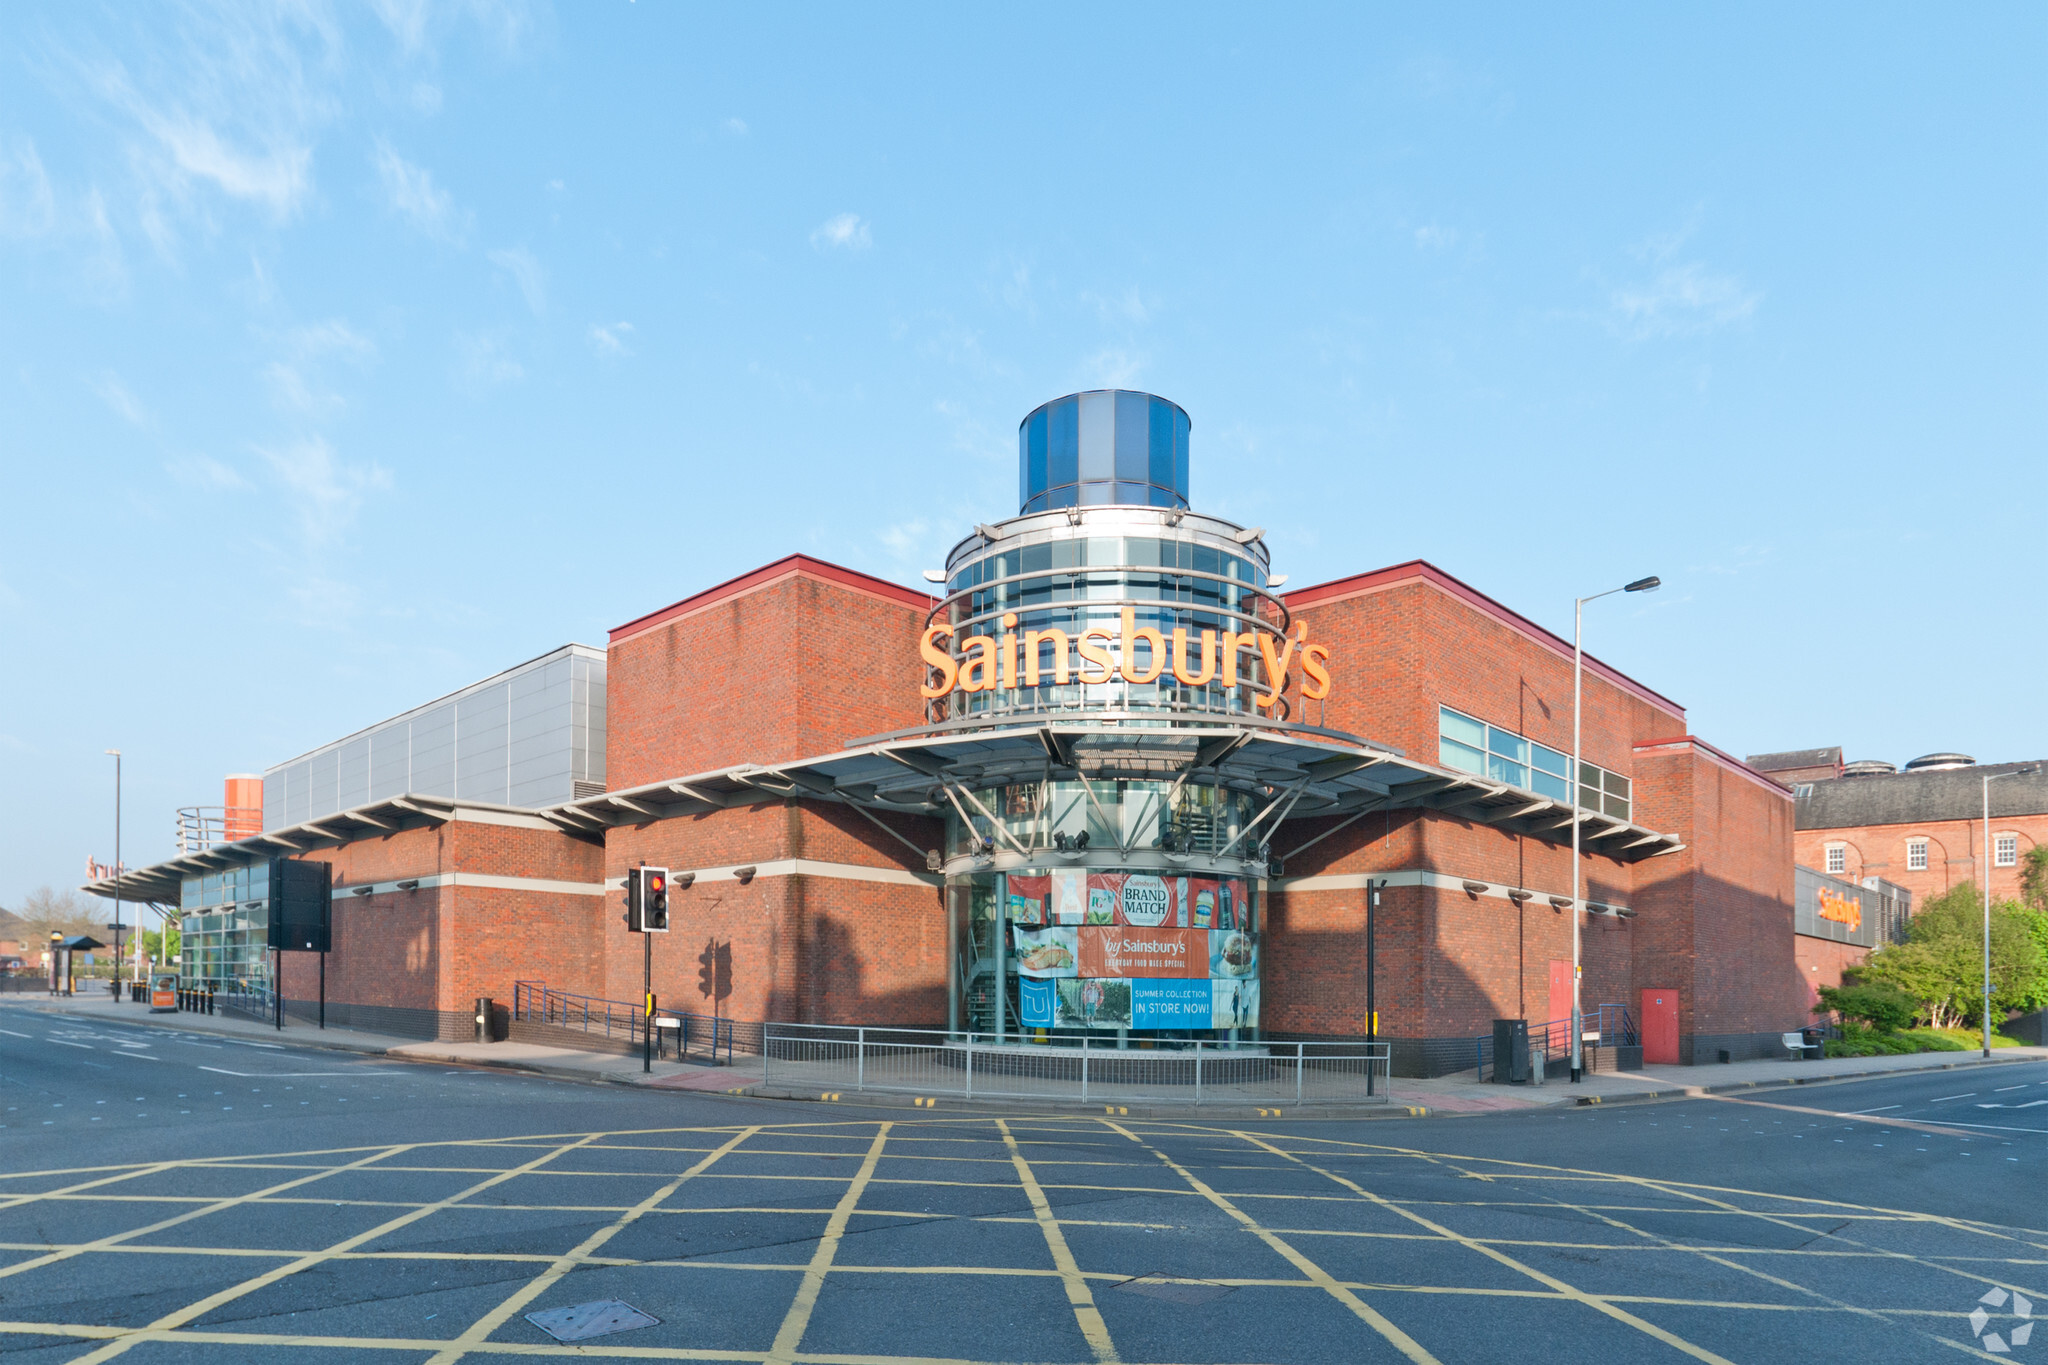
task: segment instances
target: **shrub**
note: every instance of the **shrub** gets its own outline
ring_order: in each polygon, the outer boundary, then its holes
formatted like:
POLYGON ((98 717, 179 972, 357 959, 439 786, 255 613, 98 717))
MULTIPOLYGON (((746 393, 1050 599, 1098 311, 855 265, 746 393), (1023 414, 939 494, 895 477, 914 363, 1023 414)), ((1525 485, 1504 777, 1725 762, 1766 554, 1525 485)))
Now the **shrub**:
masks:
POLYGON ((1831 1011, 1841 1016, 1845 1024, 1851 1021, 1861 1022, 1879 1034, 1892 1034, 1912 1023, 1919 1004, 1910 996, 1885 982, 1820 988, 1820 1002, 1815 1008, 1816 1013, 1831 1011))

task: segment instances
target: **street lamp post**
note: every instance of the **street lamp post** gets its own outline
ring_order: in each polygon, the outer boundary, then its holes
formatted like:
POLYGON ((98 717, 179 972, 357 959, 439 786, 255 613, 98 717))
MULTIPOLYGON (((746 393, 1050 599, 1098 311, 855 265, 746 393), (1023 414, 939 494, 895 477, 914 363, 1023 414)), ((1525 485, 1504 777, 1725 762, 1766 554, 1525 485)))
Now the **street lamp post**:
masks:
POLYGON ((1993 862, 1988 794, 1990 781, 2037 771, 2033 764, 1998 773, 1982 774, 1983 865, 1982 1018, 1982 1056, 1988 1059, 1991 1053, 1990 962, 1991 881, 1993 862))
POLYGON ((1657 576, 1647 576, 1620 587, 1574 600, 1574 681, 1572 762, 1569 780, 1573 814, 1571 823, 1572 925, 1572 1003, 1570 1021, 1570 1082, 1581 1083, 1583 1076, 1583 1032, 1581 986, 1581 931, 1583 912, 1581 897, 1581 858, 1580 753, 1582 741, 1582 685, 1583 663, 1582 632, 1583 606, 1590 601, 1619 592, 1654 592, 1662 583, 1657 576))
POLYGON ((114 926, 115 933, 114 962, 115 1000, 119 1003, 121 979, 121 898, 123 866, 121 852, 121 778, 122 756, 118 749, 110 749, 104 752, 116 759, 116 816, 114 926))

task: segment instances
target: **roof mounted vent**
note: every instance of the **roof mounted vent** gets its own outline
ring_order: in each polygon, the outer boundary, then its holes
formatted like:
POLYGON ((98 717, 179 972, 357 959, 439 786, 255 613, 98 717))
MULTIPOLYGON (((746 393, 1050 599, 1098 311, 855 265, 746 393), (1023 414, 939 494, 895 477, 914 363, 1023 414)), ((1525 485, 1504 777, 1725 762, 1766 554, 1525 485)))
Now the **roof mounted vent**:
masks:
POLYGON ((1914 772, 1946 770, 1974 766, 1977 762, 1972 756, 1951 752, 1936 752, 1915 758, 1905 763, 1905 771, 1914 772))
POLYGON ((1881 760, 1862 760, 1845 764, 1842 770, 1843 777, 1853 777, 1895 774, 1898 770, 1895 764, 1881 760))

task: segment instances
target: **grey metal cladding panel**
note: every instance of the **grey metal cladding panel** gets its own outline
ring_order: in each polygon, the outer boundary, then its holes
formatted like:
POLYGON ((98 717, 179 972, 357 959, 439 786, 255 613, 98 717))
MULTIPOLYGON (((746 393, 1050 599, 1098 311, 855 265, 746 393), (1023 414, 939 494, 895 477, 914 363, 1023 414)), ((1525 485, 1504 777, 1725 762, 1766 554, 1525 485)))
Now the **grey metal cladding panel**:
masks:
POLYGON ((344 744, 338 752, 337 791, 337 809, 350 809, 368 803, 370 790, 371 735, 363 735, 344 744))
POLYGON ((507 803, 507 786, 505 769, 501 764, 465 769, 459 765, 455 785, 455 794, 458 798, 500 804, 507 803))
POLYGON ((338 755, 335 750, 314 755, 308 762, 309 772, 308 818, 316 819, 322 815, 331 814, 339 809, 337 783, 338 755))
POLYGON ((570 772, 570 756, 566 749, 532 756, 522 761, 515 761, 508 765, 509 780, 513 785, 548 774, 560 774, 565 780, 570 772))
POLYGON ((308 812, 310 791, 308 778, 310 762, 302 761, 291 766, 285 770, 286 786, 284 825, 301 823, 309 818, 308 812))
POLYGON ((516 722, 510 748, 510 761, 514 766, 536 758, 552 756, 566 767, 573 745, 575 729, 566 723, 521 735, 516 722))
POLYGON ((374 801, 402 795, 412 789, 409 782, 410 744, 410 725, 407 721, 381 727, 371 735, 370 799, 374 801))
POLYGON ((412 720, 412 755, 410 765, 409 790, 424 795, 455 796, 455 755, 456 715, 454 703, 447 703, 412 720))
POLYGON ((283 826, 285 811, 285 775, 287 770, 282 769, 265 775, 263 786, 263 826, 266 832, 283 826))
POLYGON ((509 692, 507 683, 500 683, 459 699, 456 703, 459 729, 466 732, 473 727, 485 727, 494 724, 501 727, 506 723, 509 692))
POLYGON ((508 804, 527 807, 540 807, 562 803, 573 799, 572 779, 565 773, 550 773, 516 782, 512 785, 508 804))

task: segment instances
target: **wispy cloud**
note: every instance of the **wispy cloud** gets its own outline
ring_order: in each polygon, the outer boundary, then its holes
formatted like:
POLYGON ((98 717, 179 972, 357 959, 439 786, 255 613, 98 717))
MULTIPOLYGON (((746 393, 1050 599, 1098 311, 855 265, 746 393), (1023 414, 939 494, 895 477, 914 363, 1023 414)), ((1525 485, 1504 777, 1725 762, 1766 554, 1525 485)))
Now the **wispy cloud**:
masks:
POLYGON ((1752 317, 1763 299, 1763 292, 1751 288, 1736 274, 1715 271, 1699 261, 1663 268, 1647 281, 1614 289, 1609 296, 1615 329, 1634 340, 1701 334, 1752 317))
POLYGON ((748 124, 742 119, 735 117, 730 117, 723 120, 720 125, 720 130, 731 136, 745 137, 750 131, 748 124))
POLYGON ((498 334, 487 332, 471 334, 459 334, 456 339, 459 377, 471 388, 489 387, 517 381, 524 377, 524 368, 512 354, 504 338, 498 334))
POLYGON ((1130 387, 1136 383, 1148 362, 1143 354, 1109 346, 1096 352, 1083 362, 1082 371, 1086 377, 1082 387, 1130 387))
POLYGON ((315 436, 274 448, 261 448, 257 451, 287 495, 299 519, 304 540, 315 545, 331 543, 347 531, 368 495, 391 488, 391 474, 374 462, 351 464, 338 458, 326 439, 315 436))
POLYGON ((180 457, 169 462, 165 468, 173 479, 182 484, 208 492, 220 492, 241 490, 250 487, 247 479, 231 467, 210 456, 194 454, 180 457))
POLYGON ((430 171, 407 160, 380 138, 371 155, 388 208, 403 218, 424 235, 456 245, 462 245, 468 226, 468 216, 457 209, 450 193, 436 185, 430 171))
POLYGON ((546 306, 546 281, 545 272, 535 257, 523 248, 505 248, 488 252, 488 258, 492 264, 511 276, 520 290, 531 312, 537 316, 544 314, 546 306))
POLYGON ((1105 325, 1141 325, 1150 320, 1151 312, 1137 287, 1131 286, 1115 297, 1085 292, 1080 296, 1082 302, 1092 305, 1096 310, 1100 322, 1105 325))
POLYGON ((1429 224, 1415 229, 1413 235, 1417 247, 1424 250, 1439 251, 1447 250, 1457 245, 1461 235, 1457 229, 1434 224, 1429 224))
POLYGON ((0 140, 0 235, 21 238, 43 236, 55 230, 58 222, 55 196, 34 142, 24 135, 0 140))
POLYGON ((622 321, 606 325, 594 324, 589 328, 589 339, 600 356, 608 358, 624 357, 633 354, 625 341, 634 329, 630 322, 622 321))
POLYGON ((154 428, 154 419, 141 402, 115 375, 110 372, 102 376, 95 390, 109 408, 138 429, 149 430, 154 428))
POLYGON ((857 214, 841 213, 828 219, 811 232, 810 241, 814 249, 834 249, 863 250, 871 245, 870 225, 857 214))

